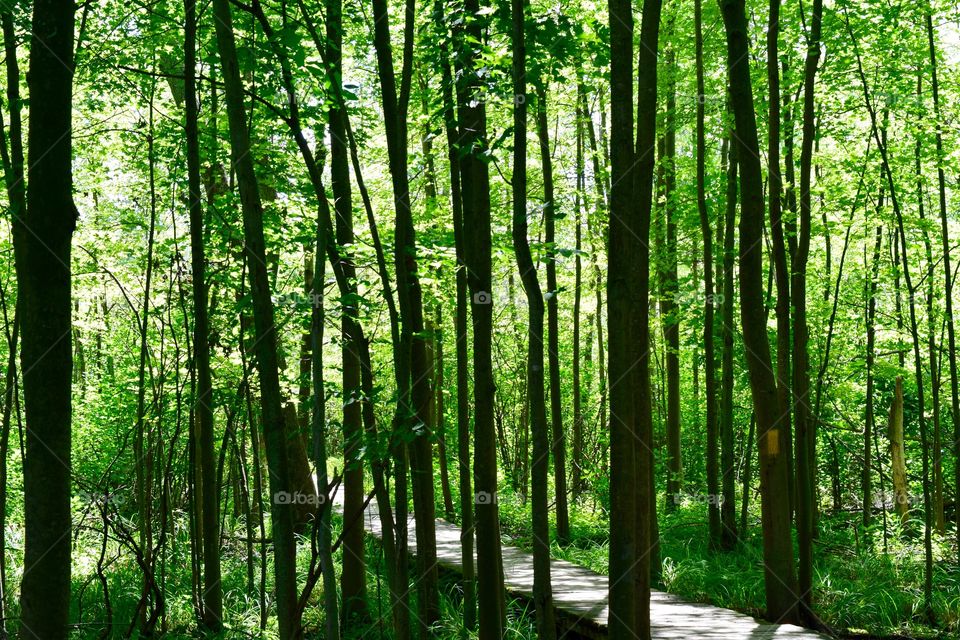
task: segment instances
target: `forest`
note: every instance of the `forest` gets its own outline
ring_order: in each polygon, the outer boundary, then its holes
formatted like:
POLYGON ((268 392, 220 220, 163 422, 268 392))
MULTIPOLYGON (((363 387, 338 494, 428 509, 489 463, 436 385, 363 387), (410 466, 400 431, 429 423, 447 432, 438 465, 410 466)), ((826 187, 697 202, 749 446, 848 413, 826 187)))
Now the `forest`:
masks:
POLYGON ((594 640, 824 638, 901 639, 960 638, 960 385, 955 316, 960 230, 960 3, 947 0, 258 0, 0 0, 0 170, 0 640, 147 638, 594 640))

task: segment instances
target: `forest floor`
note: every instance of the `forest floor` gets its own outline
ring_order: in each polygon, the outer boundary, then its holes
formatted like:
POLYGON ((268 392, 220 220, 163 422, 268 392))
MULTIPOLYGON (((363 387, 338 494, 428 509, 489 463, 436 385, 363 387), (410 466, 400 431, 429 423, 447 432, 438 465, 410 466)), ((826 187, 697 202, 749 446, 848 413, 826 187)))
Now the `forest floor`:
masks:
MULTIPOLYGON (((923 539, 890 524, 885 551, 883 529, 879 522, 865 541, 857 513, 823 517, 815 550, 815 607, 822 619, 844 636, 888 638, 960 638, 960 572, 953 560, 952 531, 944 538, 935 537, 934 604, 939 626, 931 627, 922 618, 923 539)), ((660 516, 662 571, 660 589, 691 602, 707 603, 760 618, 764 601, 759 513, 750 513, 749 534, 732 552, 719 553, 708 550, 705 505, 691 504, 660 516)), ((119 556, 112 542, 103 552, 75 558, 73 619, 78 621, 74 638, 124 638, 138 596, 139 574, 135 563, 119 556), (111 598, 106 605, 96 569, 100 560, 111 598)), ((229 512, 224 517, 222 560, 227 629, 220 638, 274 638, 276 617, 266 617, 266 631, 260 631, 261 550, 259 542, 250 545, 248 536, 259 539, 259 530, 249 531, 242 519, 229 512)), ((178 569, 190 565, 189 529, 176 525, 159 576, 167 594, 164 638, 196 638, 189 572, 178 569)), ((571 544, 564 546, 552 545, 553 556, 605 575, 607 571, 608 524, 601 507, 580 504, 571 510, 571 544)), ((348 639, 387 640, 391 637, 388 595, 380 545, 374 536, 367 536, 368 597, 371 623, 347 630, 348 639)), ((530 549, 530 504, 503 492, 499 501, 504 544, 530 549)), ((442 576, 442 615, 435 637, 443 639, 464 638, 460 585, 452 575, 442 576)), ((510 640, 536 639, 533 607, 523 598, 512 599, 508 619, 510 640)), ((321 594, 316 588, 303 618, 307 629, 323 629, 321 594)), ((299 548, 300 575, 305 575, 310 561, 310 545, 305 541, 299 548)), ((267 607, 272 607, 272 578, 268 569, 265 582, 267 607)), ((334 517, 335 538, 343 523, 334 517)), ((85 543, 77 548, 100 549, 85 543)), ((320 631, 307 636, 319 639, 320 631)))

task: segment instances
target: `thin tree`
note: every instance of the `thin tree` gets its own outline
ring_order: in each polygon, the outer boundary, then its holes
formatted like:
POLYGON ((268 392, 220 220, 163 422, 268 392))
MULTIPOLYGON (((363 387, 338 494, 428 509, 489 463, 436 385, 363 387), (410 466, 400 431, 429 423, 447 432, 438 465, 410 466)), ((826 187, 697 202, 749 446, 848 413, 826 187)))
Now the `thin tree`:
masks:
MULTIPOLYGON (((354 618, 362 620, 367 616, 365 549, 362 512, 365 494, 363 483, 363 465, 360 456, 363 432, 361 422, 359 336, 355 296, 344 298, 341 320, 341 345, 342 361, 344 473, 343 482, 345 522, 357 523, 346 528, 343 535, 343 569, 341 573, 342 607, 341 614, 345 623, 354 618)), ((345 119, 345 105, 342 94, 342 65, 343 25, 341 0, 326 0, 326 60, 331 89, 335 95, 328 112, 330 139, 330 176, 334 202, 336 241, 339 246, 340 267, 347 283, 355 282, 355 269, 349 253, 354 240, 353 213, 345 119)))
POLYGON ((418 621, 425 636, 428 627, 439 620, 440 614, 436 542, 432 444, 432 434, 428 433, 430 394, 425 345, 422 294, 417 267, 416 243, 409 189, 407 119, 412 77, 414 10, 413 0, 407 0, 405 8, 403 51, 398 87, 394 68, 387 0, 373 0, 374 39, 380 84, 394 205, 396 211, 394 254, 397 282, 397 295, 401 320, 400 345, 396 365, 401 386, 398 390, 399 403, 402 408, 402 434, 410 434, 410 467, 413 490, 417 556, 418 621))
MULTIPOLYGON (((544 302, 528 239, 527 204, 527 105, 525 24, 528 7, 526 0, 512 0, 512 18, 511 43, 513 56, 512 73, 514 100, 514 160, 512 180, 513 201, 512 208, 512 240, 519 273, 527 300, 528 314, 527 349, 527 384, 530 422, 533 444, 531 471, 532 477, 532 495, 534 572, 533 585, 538 637, 550 640, 557 637, 552 600, 550 558, 548 484, 550 441, 546 413, 544 369, 544 302)), ((546 210, 544 216, 552 216, 552 210, 546 210)))
POLYGON ((810 398, 809 333, 806 308, 806 273, 810 248, 811 226, 811 174, 815 135, 815 83, 820 54, 820 43, 823 7, 822 0, 813 0, 804 69, 799 208, 797 243, 791 266, 791 298, 793 311, 792 344, 793 374, 792 381, 797 485, 797 523, 799 556, 798 569, 798 583, 802 605, 801 614, 807 624, 814 625, 818 623, 812 609, 813 571, 813 544, 816 508, 816 415, 811 415, 810 398))
MULTIPOLYGON (((931 85, 934 109, 936 154, 938 185, 938 197, 944 276, 944 308, 948 342, 947 355, 951 389, 951 412, 954 428, 955 487, 960 487, 960 389, 956 353, 956 328, 953 311, 953 273, 951 269, 951 252, 948 220, 943 141, 943 128, 940 101, 937 54, 931 13, 927 13, 925 18, 931 71, 931 85)), ((960 526, 956 527, 958 550, 960 554, 960 526)), ((938 448, 934 455, 942 456, 938 448)))
MULTIPOLYGON (((470 456, 468 317, 467 273, 464 252, 465 241, 463 237, 463 207, 461 183, 460 153, 458 147, 459 136, 454 95, 454 81, 450 57, 449 34, 445 31, 440 38, 442 99, 449 169, 451 211, 457 264, 456 277, 456 303, 455 314, 456 360, 457 436, 458 479, 461 526, 461 563, 463 567, 463 605, 464 627, 472 632, 476 627, 476 587, 474 557, 474 497, 471 489, 470 456)), ((434 5, 438 24, 443 24, 443 3, 439 0, 434 5)))
POLYGON ((214 632, 222 627, 223 610, 220 559, 219 498, 215 483, 213 403, 210 364, 210 346, 208 312, 208 286, 206 280, 206 261, 203 232, 204 226, 200 171, 200 151, 198 131, 198 108, 196 90, 196 49, 197 23, 195 0, 185 0, 185 47, 184 74, 185 134, 186 138, 194 320, 193 351, 196 370, 196 439, 199 456, 199 473, 196 481, 200 484, 202 532, 203 586, 202 594, 204 625, 214 632))
MULTIPOLYGON (((702 0, 694 0, 695 58, 697 95, 696 108, 696 152, 697 206, 703 243, 704 281, 704 328, 703 332, 704 348, 707 457, 706 466, 708 494, 712 497, 720 494, 719 467, 719 435, 717 417, 718 404, 716 387, 717 383, 715 338, 716 328, 714 312, 718 299, 722 304, 723 296, 715 296, 713 274, 714 263, 712 226, 706 198, 705 173, 706 149, 705 122, 705 88, 703 62, 703 33, 702 0)), ((711 545, 715 547, 720 545, 721 532, 720 505, 717 500, 709 500, 708 505, 708 528, 711 545)))
POLYGON ((566 444, 562 419, 562 403, 560 379, 559 336, 559 287, 557 283, 556 264, 557 249, 555 240, 556 208, 552 161, 547 114, 547 100, 546 79, 541 79, 536 84, 536 119, 544 186, 544 239, 546 250, 548 359, 550 370, 549 384, 550 392, 552 441, 551 445, 554 461, 554 471, 557 537, 560 544, 569 542, 570 530, 567 500, 566 467, 566 444))
POLYGON ((492 353, 493 315, 491 213, 489 168, 485 155, 487 151, 486 111, 480 74, 480 45, 485 21, 478 0, 464 0, 463 7, 468 16, 458 54, 460 58, 458 65, 462 70, 457 88, 460 129, 459 145, 463 210, 463 254, 472 305, 474 382, 474 504, 476 512, 477 555, 478 569, 479 639, 484 640, 500 640, 506 623, 497 490, 496 436, 494 426, 494 387, 492 353))
POLYGON ((791 535, 788 474, 788 459, 783 450, 776 380, 773 372, 766 330, 762 269, 763 187, 756 118, 749 67, 749 39, 744 0, 721 0, 720 5, 726 29, 729 83, 736 134, 733 145, 737 146, 741 196, 740 245, 740 287, 741 319, 754 411, 756 416, 760 469, 767 618, 795 623, 798 619, 796 581, 791 535))
POLYGON ((300 628, 297 612, 296 571, 296 550, 292 508, 288 501, 277 498, 289 491, 289 473, 286 446, 287 436, 282 407, 277 351, 277 336, 267 268, 263 223, 263 211, 258 182, 254 169, 244 103, 244 94, 238 62, 231 10, 228 0, 213 0, 213 14, 225 91, 233 165, 236 172, 243 214, 245 254, 251 289, 255 335, 255 350, 260 383, 262 420, 265 438, 271 500, 271 524, 273 541, 275 585, 280 640, 294 639, 300 628))

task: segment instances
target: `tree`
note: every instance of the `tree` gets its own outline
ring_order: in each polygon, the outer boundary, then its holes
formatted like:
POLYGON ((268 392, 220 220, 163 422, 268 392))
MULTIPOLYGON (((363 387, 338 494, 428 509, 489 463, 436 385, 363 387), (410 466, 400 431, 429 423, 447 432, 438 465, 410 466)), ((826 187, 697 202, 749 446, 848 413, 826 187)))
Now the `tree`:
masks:
MULTIPOLYGON (((650 551, 653 547, 651 515, 656 510, 652 482, 652 428, 649 371, 649 321, 646 313, 632 313, 637 308, 647 308, 649 293, 649 238, 656 129, 657 58, 661 7, 660 0, 644 0, 638 62, 637 126, 634 145, 617 144, 611 150, 610 218, 608 248, 608 374, 610 381, 610 473, 611 501, 609 567, 610 638, 649 638, 650 551)), ((611 75, 611 137, 619 141, 634 139, 633 94, 633 19, 631 3, 620 0, 609 1, 611 75)))
POLYGON ((20 589, 20 638, 54 639, 67 638, 71 596, 71 391, 72 367, 71 294, 71 241, 78 215, 72 193, 72 103, 75 6, 69 3, 41 0, 34 2, 28 82, 32 107, 29 123, 26 210, 13 219, 14 241, 21 321, 21 364, 26 422, 26 448, 23 460, 25 520, 24 571, 20 589))
MULTIPOLYGON (((536 608, 538 637, 550 640, 556 637, 556 623, 554 619, 551 585, 549 530, 548 475, 550 444, 546 414, 544 370, 544 302, 531 252, 528 238, 527 209, 527 147, 526 143, 527 127, 526 46, 525 36, 527 9, 526 0, 512 0, 512 26, 514 113, 514 147, 512 240, 519 273, 527 300, 528 309, 527 356, 527 383, 531 429, 533 442, 532 485, 534 572, 534 601, 536 608)), ((545 210, 548 230, 551 226, 552 210, 548 204, 545 210)), ((546 235, 549 239, 553 232, 547 231, 546 235)), ((557 464, 557 474, 563 473, 557 464)))
POLYGON ((754 412, 756 416, 760 469, 767 618, 783 621, 797 621, 797 591, 790 528, 790 513, 788 495, 788 462, 781 443, 776 381, 772 370, 763 304, 761 240, 764 202, 757 129, 749 67, 747 20, 743 0, 721 0, 720 4, 726 31, 729 83, 736 133, 733 145, 737 146, 741 196, 740 243, 740 290, 741 318, 754 412))
POLYGON ((491 260, 491 214, 489 169, 485 156, 487 150, 486 113, 479 74, 479 45, 482 40, 483 20, 477 0, 464 0, 464 9, 468 16, 458 54, 461 79, 457 86, 458 110, 460 121, 460 180, 463 208, 463 255, 472 305, 474 384, 474 500, 477 538, 479 633, 480 640, 493 640, 502 637, 505 621, 499 515, 496 498, 497 484, 496 442, 494 428, 494 385, 492 357, 493 310, 491 260))
POLYGON ((185 29, 184 96, 187 152, 194 323, 193 349, 196 364, 197 412, 196 423, 200 473, 197 480, 201 486, 199 493, 202 497, 201 514, 203 536, 201 541, 204 572, 203 612, 205 625, 216 632, 222 625, 223 613, 220 556, 219 502, 216 484, 214 456, 214 423, 209 341, 208 298, 200 169, 200 152, 196 87, 196 34, 197 28, 196 7, 192 0, 185 0, 185 29))
MULTIPOLYGON (((704 320, 703 341, 704 349, 707 457, 706 467, 708 495, 715 496, 720 495, 719 462, 719 434, 717 416, 718 408, 715 336, 716 328, 714 313, 718 301, 723 305, 723 294, 715 295, 713 273, 714 265, 712 224, 707 204, 705 180, 706 168, 705 104, 705 91, 703 57, 702 0, 694 0, 695 55, 697 98, 696 109, 696 151, 697 207, 703 243, 704 287, 704 320)), ((720 505, 716 500, 708 501, 708 523, 711 545, 718 546, 721 538, 720 505)))
MULTIPOLYGON (((345 531, 344 539, 343 568, 341 579, 344 605, 341 612, 345 623, 354 618, 364 619, 367 614, 365 547, 362 512, 365 492, 363 485, 363 462, 360 455, 362 440, 360 382, 359 335, 356 303, 345 302, 341 322, 343 370, 342 374, 343 396, 344 459, 347 467, 344 471, 344 514, 347 522, 357 522, 345 531)), ((326 58, 332 91, 335 95, 329 110, 331 185, 334 197, 336 241, 341 248, 339 252, 344 278, 347 283, 353 283, 357 277, 349 252, 354 242, 353 211, 345 119, 345 107, 342 96, 342 55, 343 39, 342 2, 338 0, 326 0, 326 58)), ((356 297, 355 285, 350 284, 351 292, 356 297)))
POLYGON ((277 333, 268 277, 263 226, 263 212, 257 177, 254 170, 244 104, 244 94, 238 62, 231 10, 227 0, 215 0, 213 7, 219 54, 223 76, 231 143, 231 154, 236 174, 243 214, 245 252, 252 296, 255 342, 271 500, 271 524, 273 537, 275 586, 281 640, 293 638, 298 634, 300 625, 296 605, 296 545, 294 537, 293 509, 289 501, 277 497, 289 493, 290 486, 286 444, 287 437, 282 405, 277 358, 277 333))

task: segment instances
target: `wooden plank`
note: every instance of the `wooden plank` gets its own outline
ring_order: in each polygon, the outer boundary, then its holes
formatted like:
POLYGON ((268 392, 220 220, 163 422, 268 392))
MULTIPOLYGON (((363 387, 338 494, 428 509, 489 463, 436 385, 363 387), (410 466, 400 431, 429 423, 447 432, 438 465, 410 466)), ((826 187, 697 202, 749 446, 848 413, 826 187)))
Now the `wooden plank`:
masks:
MULTIPOLYGON (((736 639, 763 640, 773 639, 814 640, 827 639, 824 635, 793 625, 779 625, 757 620, 745 614, 707 604, 690 602, 674 595, 659 591, 651 591, 651 617, 652 637, 656 640, 732 640, 736 639)), ((566 633, 566 640, 574 638, 605 638, 608 613, 608 577, 563 560, 551 560, 551 568, 554 606, 558 615, 558 623, 566 633)), ((505 586, 510 594, 531 600, 533 588, 533 565, 532 554, 511 546, 502 546, 505 586)), ((445 569, 462 574, 460 528, 438 518, 436 525, 438 563, 445 569)), ((381 538, 381 525, 375 502, 371 501, 364 515, 365 530, 381 538)), ((415 527, 412 514, 408 518, 409 545, 412 550, 415 545, 415 527)), ((338 513, 342 508, 342 494, 338 493, 334 501, 338 513)))

